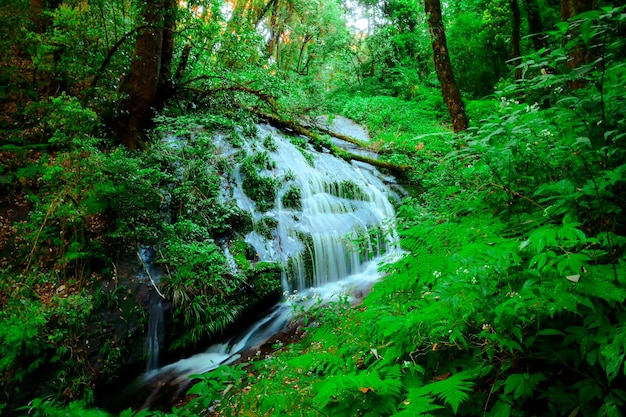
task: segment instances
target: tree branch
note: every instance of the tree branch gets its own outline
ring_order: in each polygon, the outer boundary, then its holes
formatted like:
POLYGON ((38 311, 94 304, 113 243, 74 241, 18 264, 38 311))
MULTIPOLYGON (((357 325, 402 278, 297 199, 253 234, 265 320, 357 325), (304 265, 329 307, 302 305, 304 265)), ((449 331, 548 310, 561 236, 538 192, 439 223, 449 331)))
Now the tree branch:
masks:
POLYGON ((150 27, 152 25, 142 25, 123 35, 115 44, 109 51, 95 75, 89 88, 94 88, 97 84, 102 76, 104 71, 109 64, 113 56, 126 41, 140 30, 150 27))

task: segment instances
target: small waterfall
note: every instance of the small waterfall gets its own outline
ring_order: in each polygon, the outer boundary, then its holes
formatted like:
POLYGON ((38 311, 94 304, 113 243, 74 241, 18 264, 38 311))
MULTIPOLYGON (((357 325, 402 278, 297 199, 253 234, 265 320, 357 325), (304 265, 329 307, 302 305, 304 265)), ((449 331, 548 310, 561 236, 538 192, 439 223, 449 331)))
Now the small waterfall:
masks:
POLYGON ((160 375, 177 375, 173 380, 180 383, 190 375, 206 372, 238 359, 240 352, 260 345, 283 328, 292 315, 294 302, 306 308, 314 303, 325 302, 342 297, 360 298, 379 277, 378 264, 387 256, 397 256, 400 251, 394 223, 395 215, 389 198, 393 193, 384 183, 380 174, 369 165, 347 162, 326 152, 317 152, 291 142, 307 143, 300 138, 293 138, 270 126, 258 124, 256 141, 246 141, 239 150, 220 135, 216 135, 215 140, 225 156, 245 153, 247 157, 265 158, 264 167, 257 174, 276 183, 276 194, 273 204, 262 206, 255 196, 246 194, 246 172, 242 164, 233 166, 230 176, 224 180, 222 201, 235 200, 240 208, 251 213, 255 224, 271 224, 264 232, 257 230, 248 234, 245 240, 255 248, 260 261, 280 262, 284 265, 283 282, 286 299, 274 307, 266 316, 225 343, 213 345, 204 352, 147 373, 144 377, 147 381, 160 375), (270 139, 272 147, 260 145, 270 139))
POLYGON ((152 296, 149 302, 149 308, 148 331, 146 339, 146 350, 147 356, 146 369, 148 373, 159 368, 159 355, 162 347, 165 334, 164 305, 162 301, 163 297, 158 288, 159 281, 163 274, 162 270, 153 264, 156 254, 156 252, 153 247, 141 245, 139 249, 138 255, 143 265, 146 280, 150 282, 157 294, 152 296))
MULTIPOLYGON (((328 153, 310 152, 295 145, 281 132, 269 126, 259 125, 257 134, 259 138, 272 137, 275 143, 275 150, 269 153, 272 168, 263 170, 260 174, 283 181, 277 192, 274 208, 264 213, 257 211, 256 205, 244 191, 243 176, 239 168, 234 174, 236 185, 233 195, 241 208, 251 211, 256 219, 266 216, 274 219, 278 225, 271 240, 253 231, 246 240, 253 245, 259 254, 261 260, 280 261, 286 266, 285 290, 290 291, 322 286, 361 272, 366 262, 389 251, 397 249, 393 220, 395 216, 389 197, 390 191, 373 169, 351 164, 328 153), (295 207, 286 205, 293 190, 298 190, 300 204, 295 207)), ((260 152, 253 146, 248 146, 248 153, 260 152)))
POLYGON ((147 361, 146 368, 147 372, 153 371, 159 367, 159 355, 162 344, 165 329, 164 322, 164 307, 162 301, 159 300, 151 306, 149 314, 149 322, 147 340, 147 361))

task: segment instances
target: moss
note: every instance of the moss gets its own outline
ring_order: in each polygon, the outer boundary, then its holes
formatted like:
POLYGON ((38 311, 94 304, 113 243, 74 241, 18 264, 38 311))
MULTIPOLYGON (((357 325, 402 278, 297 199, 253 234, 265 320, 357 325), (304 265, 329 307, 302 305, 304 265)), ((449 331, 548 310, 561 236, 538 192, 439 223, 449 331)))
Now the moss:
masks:
POLYGON ((257 176, 252 177, 246 177, 243 182, 243 187, 245 192, 251 199, 257 203, 257 206, 260 211, 267 211, 273 208, 276 195, 276 182, 273 178, 257 176))
MULTIPOLYGON (((262 156, 255 156, 245 159, 242 165, 241 170, 244 175, 243 186, 244 191, 252 200, 256 202, 259 210, 264 211, 270 210, 274 206, 274 202, 276 197, 276 190, 277 182, 275 178, 259 175, 258 170, 260 164, 265 164, 270 163, 269 159, 262 156)), ((268 153, 264 153, 266 157, 268 153)))
POLYGON ((273 152, 277 151, 278 147, 274 138, 270 135, 269 135, 263 140, 263 145, 268 151, 273 152))
MULTIPOLYGON (((313 238, 309 235, 298 231, 297 236, 298 240, 303 244, 303 248, 298 257, 300 258, 303 265, 305 285, 306 287, 310 287, 314 285, 314 257, 313 238)), ((290 257, 287 261, 286 271, 287 279, 291 286, 295 286, 295 282, 298 275, 297 265, 299 260, 295 257, 290 257)))
POLYGON ((353 181, 349 180, 343 180, 339 182, 330 183, 328 191, 329 193, 338 197, 352 200, 369 201, 370 199, 369 195, 357 184, 353 181))
POLYGON ((241 209, 234 203, 230 203, 222 206, 225 212, 225 221, 230 227, 230 231, 245 235, 251 231, 252 231, 253 227, 252 215, 248 212, 241 209))
POLYGON ((249 160, 250 160, 251 165, 260 170, 265 169, 271 169, 275 168, 275 164, 270 158, 268 152, 264 151, 260 151, 262 152, 257 152, 252 155, 249 160))
POLYGON ((310 167, 315 167, 315 158, 313 154, 303 149, 299 149, 306 161, 308 165, 312 166, 310 167))
POLYGON ((301 190, 294 185, 289 188, 282 197, 281 201, 284 208, 289 208, 297 210, 302 210, 301 190))
POLYGON ((282 291, 282 278, 283 268, 280 263, 270 262, 259 262, 247 273, 248 281, 251 286, 259 296, 266 297, 275 294, 280 294, 282 291))
POLYGON ((258 221, 254 226, 254 230, 262 236, 268 240, 273 238, 274 232, 277 228, 278 224, 277 220, 271 217, 264 217, 258 221))
POLYGON ((251 262, 256 260, 257 255, 255 250, 253 246, 248 242, 244 241, 242 237, 238 237, 230 243, 230 251, 239 270, 244 271, 248 271, 251 267, 251 262))
POLYGON ((228 135, 228 139, 233 146, 239 148, 243 147, 244 143, 244 142, 239 133, 233 130, 229 136, 228 135))
POLYGON ((283 182, 285 182, 294 181, 296 178, 295 173, 291 170, 287 170, 289 171, 286 171, 284 176, 283 178, 283 182))

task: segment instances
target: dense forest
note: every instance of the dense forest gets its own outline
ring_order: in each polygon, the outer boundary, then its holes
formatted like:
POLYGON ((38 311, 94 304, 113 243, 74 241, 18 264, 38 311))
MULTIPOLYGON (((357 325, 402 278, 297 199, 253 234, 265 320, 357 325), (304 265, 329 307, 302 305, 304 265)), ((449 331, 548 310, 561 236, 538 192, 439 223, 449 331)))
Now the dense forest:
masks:
MULTIPOLYGON (((153 0, 1 0, 0 21, 0 414, 45 416, 281 416, 626 416, 626 8, 622 1, 580 0, 153 0), (251 243, 251 235, 284 249, 278 208, 289 210, 295 223, 307 194, 298 172, 282 171, 273 158, 290 145, 313 173, 322 159, 331 156, 347 166, 373 166, 392 178, 399 192, 387 196, 396 218, 389 227, 367 225, 361 233, 334 239, 356 247, 366 239, 370 249, 353 254, 354 266, 390 251, 381 241, 397 233, 401 254, 379 264, 382 276, 357 303, 345 294, 330 302, 304 303, 306 297, 284 290, 312 286, 319 259, 312 249, 317 241, 300 230, 294 232, 308 250, 296 260, 275 261, 251 243), (293 312, 284 332, 233 362, 189 377, 189 382, 145 392, 133 391, 128 384, 146 370, 146 355, 161 348, 157 367, 200 352, 255 320, 276 303, 288 303, 293 312), (368 139, 337 132, 331 122, 350 119, 367 129, 368 139), (223 178, 236 178, 253 211, 238 204, 233 184, 223 178), (157 347, 145 348, 164 325, 157 347), (155 304, 165 318, 155 325, 155 304)), ((344 179, 330 186, 329 194, 353 207, 376 199, 358 180, 344 179)))

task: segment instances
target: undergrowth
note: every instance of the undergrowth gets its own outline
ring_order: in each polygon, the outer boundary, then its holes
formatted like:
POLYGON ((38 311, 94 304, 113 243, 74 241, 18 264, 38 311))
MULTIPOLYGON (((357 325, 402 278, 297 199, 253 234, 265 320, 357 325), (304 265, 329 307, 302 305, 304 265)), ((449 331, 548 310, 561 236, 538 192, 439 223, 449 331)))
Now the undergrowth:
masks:
MULTIPOLYGON (((375 287, 358 309, 339 304, 315 313, 307 337, 266 360, 205 375, 192 392, 200 395, 177 413, 207 413, 216 406, 219 415, 396 416, 456 415, 473 416, 621 416, 626 404, 626 335, 624 302, 626 298, 625 225, 623 220, 626 159, 623 91, 626 85, 623 62, 614 60, 614 54, 624 43, 610 28, 625 24, 620 10, 602 10, 569 22, 572 27, 587 31, 586 35, 550 52, 551 57, 530 56, 523 65, 530 77, 497 93, 499 106, 461 138, 462 146, 438 139, 440 168, 423 172, 429 185, 425 191, 403 201, 398 211, 403 247, 409 254, 395 264, 386 266, 387 277, 375 287), (604 49, 589 64, 572 71, 565 64, 568 55, 596 43, 604 49)), ((385 123, 359 114, 359 106, 346 105, 346 113, 368 124, 378 139, 385 123)), ((406 135, 407 141, 387 132, 389 143, 406 148, 416 133, 406 135)), ((476 109, 495 109, 495 105, 481 103, 476 109)))
MULTIPOLYGON (((218 369, 199 378, 186 405, 171 412, 175 415, 428 416, 622 416, 626 405, 626 309, 625 207, 626 129, 624 118, 625 62, 616 59, 625 46, 616 29, 625 25, 623 9, 592 11, 555 30, 552 49, 529 56, 521 66, 526 77, 518 83, 502 85, 495 102, 477 103, 474 127, 461 137, 453 138, 429 123, 421 124, 408 116, 418 105, 396 106, 398 99, 352 97, 341 112, 368 124, 385 158, 403 158, 415 168, 413 180, 422 183, 421 191, 402 201, 398 208, 399 226, 406 257, 384 268, 387 274, 356 309, 339 302, 307 315, 306 337, 261 361, 218 369), (584 48, 592 52, 588 64, 572 70, 567 60, 584 48), (563 44, 563 35, 573 31, 582 34, 563 44)), ((53 403, 37 402, 37 410, 54 416, 61 413, 53 403)), ((441 108, 423 105, 424 117, 438 116, 441 108)), ((136 415, 164 415, 159 412, 140 411, 136 415)))

